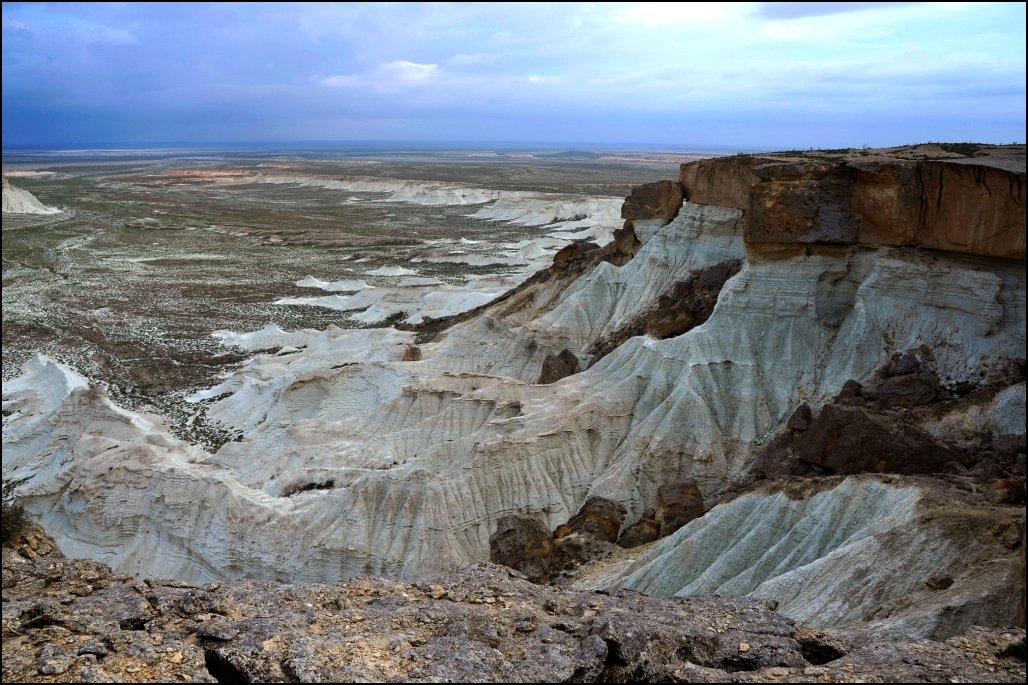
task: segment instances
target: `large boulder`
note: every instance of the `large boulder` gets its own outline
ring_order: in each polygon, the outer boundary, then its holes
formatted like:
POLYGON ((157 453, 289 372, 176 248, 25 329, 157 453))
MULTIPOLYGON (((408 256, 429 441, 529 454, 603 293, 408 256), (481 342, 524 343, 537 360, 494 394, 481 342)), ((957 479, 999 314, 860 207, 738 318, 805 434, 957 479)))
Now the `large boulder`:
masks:
POLYGON ((502 517, 498 522, 496 530, 490 537, 490 561, 516 569, 533 582, 544 583, 548 581, 550 576, 550 561, 553 554, 554 546, 550 532, 540 519, 529 516, 513 514, 502 517))
POLYGON ((702 492, 695 482, 681 482, 662 486, 657 490, 657 503, 655 519, 660 527, 660 536, 664 537, 674 532, 694 519, 702 516, 705 510, 702 492))
POLYGON ((683 203, 683 193, 682 186, 676 182, 664 180, 635 187, 622 206, 621 217, 628 220, 645 219, 660 219, 666 224, 676 217, 683 203))
MULTIPOLYGON (((660 537, 660 525, 652 518, 645 516, 638 521, 625 529, 618 539, 617 543, 620 547, 627 548, 632 548, 640 546, 656 540, 660 537)), ((654 516, 653 511, 649 515, 654 516)))
POLYGON ((950 462, 960 462, 961 455, 921 430, 901 422, 895 417, 879 413, 868 407, 837 402, 827 404, 817 417, 810 420, 806 430, 786 430, 772 442, 760 457, 760 466, 767 477, 776 477, 786 475, 881 473, 920 474, 942 472, 950 462))
POLYGON ((909 407, 927 404, 933 401, 938 397, 940 389, 938 379, 932 374, 925 372, 919 372, 902 375, 890 376, 874 389, 867 393, 868 397, 877 401, 884 406, 895 407, 909 407))
POLYGON ((579 372, 579 363, 577 358, 573 353, 564 348, 558 355, 550 354, 546 355, 543 362, 539 378, 537 382, 540 384, 550 384, 569 376, 579 372))
POLYGON ((616 542, 627 512, 625 507, 620 503, 601 497, 594 496, 587 499, 578 513, 568 521, 568 525, 572 531, 593 536, 598 539, 611 543, 616 542))
POLYGON ((588 257, 600 249, 597 244, 586 240, 577 240, 567 245, 555 253, 551 267, 551 270, 558 273, 566 270, 575 265, 582 265, 588 257))

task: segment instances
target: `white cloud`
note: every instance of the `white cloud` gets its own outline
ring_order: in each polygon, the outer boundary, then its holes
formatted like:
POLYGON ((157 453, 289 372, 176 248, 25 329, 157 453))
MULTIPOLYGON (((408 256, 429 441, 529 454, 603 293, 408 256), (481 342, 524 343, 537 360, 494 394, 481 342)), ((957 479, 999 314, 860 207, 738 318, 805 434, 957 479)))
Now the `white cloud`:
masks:
POLYGON ((361 85, 361 77, 356 75, 339 75, 325 78, 318 81, 319 85, 330 87, 348 87, 361 85))
POLYGON ((396 60, 384 64, 377 70, 379 74, 398 81, 407 82, 419 82, 429 79, 438 72, 438 64, 420 64, 404 60, 396 60))
POLYGON ((533 84, 559 84, 564 80, 558 76, 551 76, 529 75, 526 79, 527 82, 533 84))
POLYGON ((395 60, 381 64, 372 70, 357 74, 331 76, 317 81, 322 86, 340 88, 368 88, 381 92, 397 92, 406 87, 422 85, 432 82, 441 72, 438 64, 421 64, 405 60, 395 60))

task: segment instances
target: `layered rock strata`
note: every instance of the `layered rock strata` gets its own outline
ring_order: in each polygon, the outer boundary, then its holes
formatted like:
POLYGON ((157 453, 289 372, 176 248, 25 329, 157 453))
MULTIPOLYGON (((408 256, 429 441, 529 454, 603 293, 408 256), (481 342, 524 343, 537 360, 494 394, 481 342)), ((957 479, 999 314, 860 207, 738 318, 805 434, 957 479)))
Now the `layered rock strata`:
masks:
MULTIPOLYGON (((366 330, 335 332, 287 356, 260 355, 219 385, 194 397, 223 429, 241 437, 212 454, 173 438, 158 419, 125 412, 75 373, 41 357, 31 362, 20 379, 4 386, 4 476, 19 482, 23 501, 72 554, 100 558, 122 573, 173 577, 195 584, 242 578, 332 583, 366 573, 421 580, 485 558, 498 523, 511 514, 532 515, 549 531, 572 517, 590 497, 603 497, 625 508, 624 532, 655 508, 661 487, 694 482, 706 507, 752 488, 763 474, 760 461, 784 430, 830 435, 832 408, 852 382, 871 386, 892 361, 926 347, 917 372, 937 380, 934 398, 922 384, 893 381, 874 402, 903 397, 886 418, 896 425, 917 425, 934 443, 959 456, 1024 435, 1025 274, 1023 260, 1023 150, 1020 172, 997 167, 982 185, 951 181, 947 174, 973 173, 975 166, 946 161, 944 203, 958 202, 961 217, 985 216, 960 243, 946 217, 924 210, 909 239, 883 241, 861 231, 877 216, 853 198, 867 196, 857 172, 819 161, 813 171, 779 170, 762 179, 747 161, 730 157, 682 170, 687 202, 673 212, 673 187, 644 190, 616 239, 604 248, 579 243, 545 272, 500 300, 428 331, 366 330), (644 331, 619 337, 651 313, 665 310, 682 301, 707 317, 659 337, 644 331), (547 357, 584 369, 546 385, 537 384, 547 357), (977 392, 980 399, 957 407, 944 398, 977 392), (753 195, 768 199, 767 212, 750 203, 753 195), (599 346, 616 341, 589 367, 599 346), (420 361, 407 353, 417 336, 420 361)), ((996 598, 955 594, 949 623, 888 612, 895 630, 944 638, 979 620, 1002 621, 985 610, 996 598)), ((785 573, 776 593, 836 552, 783 533, 762 538, 805 562, 785 573)), ((969 491, 1023 477, 1023 449, 974 473, 951 472, 969 491)), ((962 551, 932 526, 915 518, 905 522, 910 548, 930 550, 944 567, 962 551)), ((749 524, 757 538, 767 521, 799 516, 790 498, 765 496, 749 524)), ((833 467, 830 447, 805 452, 788 442, 775 464, 833 467)), ((744 496, 706 512, 657 546, 662 547, 716 521, 744 496)), ((859 578, 829 578, 808 588, 831 598, 859 592, 859 578)), ((860 494, 839 487, 818 498, 817 511, 846 510, 860 494)), ((739 550, 715 535, 708 539, 711 568, 729 566, 739 550)), ((872 506, 856 507, 845 525, 863 530, 885 515, 872 506)), ((860 605, 871 615, 902 599, 883 593, 860 605)), ((897 588, 925 583, 924 573, 895 569, 897 588)), ((777 576, 769 573, 754 586, 718 581, 725 591, 750 592, 777 576)), ((880 497, 887 503, 920 501, 916 493, 880 497)), ((829 611, 823 615, 848 626, 854 615, 829 611)), ((802 615, 808 605, 798 601, 787 609, 802 615)), ((877 409, 861 405, 873 426, 877 409)))

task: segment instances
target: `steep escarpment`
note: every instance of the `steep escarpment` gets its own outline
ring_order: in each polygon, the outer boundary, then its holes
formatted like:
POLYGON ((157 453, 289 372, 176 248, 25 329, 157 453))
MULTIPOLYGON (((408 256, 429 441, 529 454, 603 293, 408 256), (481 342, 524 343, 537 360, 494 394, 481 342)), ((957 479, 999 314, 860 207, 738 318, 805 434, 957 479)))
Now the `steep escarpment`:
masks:
POLYGON ((36 358, 4 392, 4 469, 27 505, 71 554, 101 558, 122 573, 176 578, 194 584, 245 578, 331 583, 368 573, 419 581, 489 557, 490 538, 511 514, 535 516, 545 532, 571 521, 593 497, 614 503, 622 530, 655 518, 669 491, 681 485, 712 509, 656 544, 662 552, 635 579, 660 578, 662 592, 710 590, 768 594, 795 615, 827 617, 825 627, 846 628, 870 615, 882 631, 944 639, 977 622, 1010 623, 998 587, 1011 587, 1022 548, 1016 543, 991 544, 994 530, 1016 531, 1024 511, 1002 498, 1023 484, 1025 301, 1023 210, 1011 217, 1023 180, 1023 152, 1020 172, 998 167, 1010 192, 1001 197, 991 170, 980 184, 955 180, 976 167, 944 160, 942 204, 974 227, 959 235, 948 214, 920 208, 912 225, 892 215, 927 197, 928 161, 879 162, 873 185, 848 161, 723 158, 687 167, 682 180, 642 188, 625 204, 623 225, 606 247, 578 242, 515 293, 429 330, 370 329, 326 332, 290 354, 261 354, 213 388, 192 397, 208 419, 238 438, 213 454, 173 438, 157 418, 126 413, 84 379, 48 359, 36 358), (974 547, 976 569, 991 569, 989 595, 971 593, 959 562, 963 539, 923 516, 937 487, 966 494, 969 526, 991 542, 974 547), (855 475, 857 481, 821 487, 798 501, 765 489, 767 477, 855 475), (889 441, 859 441, 878 427, 911 435, 918 464, 898 469, 889 441), (926 616, 905 609, 937 575, 954 581, 926 616), (856 559, 882 560, 871 592, 858 598, 860 577, 841 577, 856 559), (933 555, 940 569, 886 564, 893 550, 933 555), (689 554, 702 544, 705 569, 673 564, 669 546, 680 541, 689 554), (840 465, 839 436, 861 442, 865 451, 840 465), (836 523, 841 535, 800 535, 821 517, 836 523), (893 472, 937 477, 931 484, 890 482, 893 472), (814 571, 825 571, 796 599, 787 592, 814 571), (902 229, 910 239, 875 238, 902 229), (920 173, 900 182, 910 164, 920 173), (748 539, 736 545, 726 529, 748 539))

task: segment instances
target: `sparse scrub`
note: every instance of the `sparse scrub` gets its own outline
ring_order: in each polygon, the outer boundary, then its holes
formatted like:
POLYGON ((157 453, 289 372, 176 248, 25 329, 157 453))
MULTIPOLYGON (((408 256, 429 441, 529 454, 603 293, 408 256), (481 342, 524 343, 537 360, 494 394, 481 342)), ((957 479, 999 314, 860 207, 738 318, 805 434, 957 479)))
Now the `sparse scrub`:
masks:
POLYGON ((588 218, 588 215, 584 213, 577 213, 570 217, 554 217, 552 223, 565 222, 569 222, 580 221, 588 218))
POLYGON ((306 483, 300 482, 285 486, 281 492, 281 497, 291 497, 300 493, 316 490, 327 490, 335 488, 334 478, 319 482, 308 482, 306 483))
POLYGON ((4 481, 2 488, 3 503, 2 508, 2 544, 9 547, 25 530, 29 523, 29 519, 22 505, 15 502, 14 490, 15 484, 11 481, 4 481))
POLYGON ((981 151, 981 144, 966 142, 964 143, 939 143, 939 147, 946 152, 968 156, 975 156, 981 151))

